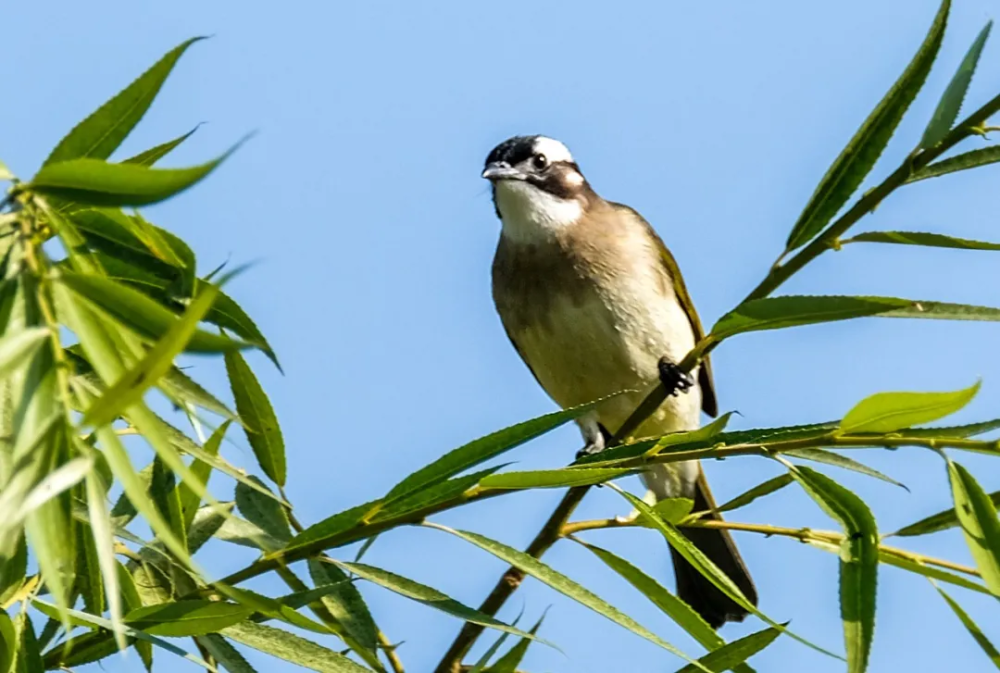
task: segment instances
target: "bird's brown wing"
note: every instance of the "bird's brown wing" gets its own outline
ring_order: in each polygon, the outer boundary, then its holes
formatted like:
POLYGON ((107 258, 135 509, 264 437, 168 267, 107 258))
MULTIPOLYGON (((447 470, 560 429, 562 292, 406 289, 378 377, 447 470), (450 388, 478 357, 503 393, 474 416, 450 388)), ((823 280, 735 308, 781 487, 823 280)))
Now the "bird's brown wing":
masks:
MULTIPOLYGON (((668 275, 672 281, 675 294, 689 320, 696 342, 704 338, 704 330, 686 286, 676 260, 648 222, 632 208, 619 204, 611 204, 615 207, 626 210, 635 216, 646 227, 658 246, 661 260, 668 275)), ((705 355, 702 360, 698 375, 698 380, 702 395, 702 410, 712 418, 718 415, 718 406, 714 386, 711 363, 709 356, 705 355)))

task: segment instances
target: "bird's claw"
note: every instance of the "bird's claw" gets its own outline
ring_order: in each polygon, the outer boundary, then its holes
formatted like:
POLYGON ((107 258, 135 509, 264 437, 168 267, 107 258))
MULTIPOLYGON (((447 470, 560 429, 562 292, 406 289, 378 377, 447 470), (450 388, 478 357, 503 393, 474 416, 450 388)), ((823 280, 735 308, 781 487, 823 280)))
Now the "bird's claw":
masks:
POLYGON ((658 366, 659 376, 661 381, 666 389, 668 396, 673 396, 689 391, 694 385, 694 380, 688 373, 684 371, 676 364, 666 357, 659 359, 658 366))

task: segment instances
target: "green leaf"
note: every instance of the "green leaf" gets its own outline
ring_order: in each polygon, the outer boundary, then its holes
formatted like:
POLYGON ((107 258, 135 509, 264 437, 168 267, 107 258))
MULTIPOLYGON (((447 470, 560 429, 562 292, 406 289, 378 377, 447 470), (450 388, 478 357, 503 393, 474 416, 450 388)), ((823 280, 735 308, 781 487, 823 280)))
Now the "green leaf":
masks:
POLYGON ((165 464, 160 455, 156 455, 153 464, 153 469, 149 492, 150 497, 158 509, 161 515, 170 527, 175 537, 186 545, 187 533, 181 508, 175 475, 165 464))
POLYGON ((849 470, 884 481, 909 491, 905 485, 870 467, 850 458, 825 449, 797 449, 784 452, 784 455, 826 464, 849 470))
POLYGON ((158 386, 178 407, 196 406, 216 414, 229 421, 238 420, 236 413, 178 368, 172 366, 158 382, 158 386))
MULTIPOLYGON (((194 490, 182 483, 178 485, 179 500, 185 523, 185 530, 189 529, 199 508, 201 498, 194 490)), ((204 444, 203 450, 206 455, 217 456, 223 439, 230 425, 230 421, 226 421, 218 427, 204 444)), ((212 464, 196 460, 191 465, 191 472, 203 488, 207 486, 212 470, 212 464)))
POLYGON ((669 452, 663 450, 670 447, 698 442, 707 442, 718 436, 726 427, 734 412, 727 412, 706 425, 694 430, 669 433, 658 439, 653 447, 645 452, 647 456, 657 455, 669 452))
POLYGON ((978 149, 967 152, 939 161, 929 164, 915 171, 907 180, 907 184, 930 178, 934 178, 953 173, 992 164, 1000 161, 1000 146, 992 146, 978 149))
POLYGON ((967 405, 979 391, 980 382, 968 388, 952 392, 894 392, 878 393, 866 398, 850 409, 841 422, 840 432, 844 434, 871 433, 886 433, 895 432, 916 425, 928 423, 955 413, 967 405))
POLYGON ((231 644, 218 634, 209 634, 196 637, 197 642, 203 646, 219 664, 223 666, 228 673, 258 673, 231 644))
POLYGON ((479 483, 482 488, 505 489, 521 489, 554 488, 599 484, 618 477, 636 473, 636 470, 621 468, 603 468, 593 469, 568 468, 563 469, 511 472, 491 475, 482 479, 479 483))
MULTIPOLYGON (((487 669, 486 673, 517 673, 517 668, 523 659, 533 640, 526 638, 521 638, 512 648, 487 669)), ((535 636, 546 618, 544 612, 529 632, 531 635, 535 636)), ((507 634, 503 634, 497 644, 499 645, 507 634)))
MULTIPOLYGON (((84 299, 87 303, 125 327, 150 340, 159 340, 180 320, 177 315, 138 291, 106 278, 63 271, 58 278, 58 284, 70 289, 74 296, 84 299)), ((251 345, 197 329, 187 344, 186 351, 210 353, 233 351, 251 345)), ((94 360, 88 352, 88 359, 94 360)))
POLYGON ((721 318, 711 330, 711 335, 720 340, 745 332, 777 329, 864 317, 906 309, 915 303, 908 300, 886 297, 815 296, 782 296, 752 300, 741 304, 721 318))
POLYGON ((187 600, 176 602, 147 606, 129 612, 125 617, 125 622, 131 627, 152 635, 174 637, 193 636, 216 632, 244 620, 252 613, 252 609, 244 606, 221 601, 201 600, 187 600))
MULTIPOLYGON (((289 520, 285 508, 274 499, 264 496, 257 490, 252 489, 242 484, 236 484, 236 504, 238 509, 248 521, 256 525, 271 537, 284 544, 292 537, 289 520)), ((257 477, 250 476, 249 479, 256 481, 261 488, 267 488, 257 477)))
MULTIPOLYGON (((115 560, 114 564, 116 570, 117 584, 120 588, 120 602, 124 607, 124 611, 130 611, 143 606, 135 580, 124 565, 115 560)), ((148 672, 152 672, 153 658, 152 644, 147 641, 137 640, 134 644, 135 648, 148 672)), ((112 620, 112 626, 124 633, 124 628, 117 626, 124 623, 120 615, 117 621, 112 620)))
POLYGON ((863 233, 841 242, 841 244, 860 242, 886 243, 945 248, 994 251, 1000 250, 1000 244, 960 238, 935 233, 896 231, 880 231, 863 233))
POLYGON ((179 58, 192 43, 205 38, 197 37, 187 40, 169 52, 148 70, 113 98, 108 101, 78 125, 59 143, 46 160, 43 166, 59 162, 86 157, 105 159, 115 150, 144 115, 179 58))
POLYGON ((471 543, 490 553, 562 594, 645 639, 688 661, 693 662, 691 658, 631 618, 584 587, 535 558, 502 543, 472 532, 457 530, 436 524, 424 524, 437 529, 447 532, 471 543))
POLYGON ((216 538, 223 541, 267 552, 275 551, 282 548, 282 543, 278 540, 271 537, 256 525, 236 516, 229 516, 215 534, 216 538))
POLYGON ((869 116, 828 170, 790 233, 786 247, 790 251, 803 245, 819 234, 858 188, 876 163, 908 108, 922 87, 937 55, 944 33, 950 8, 950 0, 944 0, 924 41, 904 72, 869 116))
MULTIPOLYGON (((894 536, 905 537, 925 535, 952 528, 958 525, 958 519, 954 507, 924 518, 889 535, 894 536)), ((987 495, 995 507, 1000 506, 1000 490, 987 495)))
POLYGON ((0 557, 0 605, 5 604, 21 587, 26 576, 27 564, 27 548, 26 543, 22 534, 18 541, 13 554, 8 558, 0 557))
POLYGON ((433 588, 383 569, 364 564, 344 562, 333 559, 326 559, 342 570, 408 598, 466 621, 522 637, 531 637, 526 632, 512 627, 488 615, 461 603, 433 588))
POLYGON ((8 671, 15 660, 18 646, 18 641, 14 626, 10 618, 4 610, 0 609, 0 671, 8 671))
POLYGON ((925 149, 936 146, 951 130, 960 110, 992 26, 992 21, 989 21, 972 44, 959 67, 941 98, 921 140, 919 147, 925 149))
POLYGON ((224 523, 231 515, 235 503, 220 503, 221 507, 209 505, 198 509, 194 518, 187 528, 187 545, 190 553, 194 554, 217 533, 224 523))
POLYGON ((879 553, 879 539, 875 520, 867 506, 858 496, 823 474, 804 466, 789 466, 791 474, 824 511, 842 525, 846 534, 840 547, 840 604, 847 652, 848 672, 862 673, 867 667, 874 631, 879 553))
POLYGON ((215 300, 218 290, 215 285, 206 285, 188 307, 180 319, 175 321, 166 332, 145 354, 142 359, 113 384, 105 393, 86 409, 82 423, 96 426, 111 423, 129 407, 141 400, 145 392, 159 381, 173 366, 173 361, 186 347, 197 331, 197 326, 215 300))
POLYGON ((970 473, 960 464, 949 461, 948 467, 956 513, 967 544, 986 585, 994 595, 1000 596, 1000 521, 997 517, 997 510, 993 503, 970 473))
MULTIPOLYGON (((698 662, 713 672, 720 673, 732 669, 767 647, 781 634, 781 630, 772 627, 749 635, 732 642, 700 658, 698 662)), ((692 673, 698 669, 689 665, 681 669, 676 673, 692 673)))
POLYGON ((216 159, 190 168, 172 169, 156 169, 134 164, 118 164, 87 158, 52 163, 44 166, 24 188, 30 192, 52 196, 79 204, 102 206, 138 206, 160 202, 185 190, 202 180, 240 147, 242 140, 216 159))
POLYGON ((469 490, 477 486, 483 478, 505 467, 510 464, 500 464, 471 474, 449 479, 419 491, 394 502, 388 506, 380 509, 371 519, 372 523, 391 519, 398 519, 406 516, 413 511, 420 510, 451 502, 469 490))
POLYGON ((593 408, 596 403, 590 403, 542 416, 514 425, 473 441, 448 453, 421 469, 408 476, 392 488, 382 501, 383 506, 437 483, 482 463, 583 415, 593 408))
MULTIPOLYGON (((276 355, 264 336, 255 323, 237 302, 223 292, 220 292, 212 308, 206 317, 206 321, 230 331, 245 340, 258 346, 268 357, 281 372, 281 367, 276 355)), ((203 281, 197 281, 196 286, 200 285, 203 281)))
MULTIPOLYGON (((662 518, 670 524, 675 525, 679 523, 692 513, 694 502, 691 498, 678 497, 674 498, 667 498, 657 501, 653 507, 654 511, 662 518)), ((639 525, 650 527, 654 527, 654 525, 641 517, 635 522, 639 525)))
POLYGON ((344 656, 303 638, 282 630, 249 622, 243 622, 223 630, 222 635, 246 646, 306 668, 323 673, 370 673, 369 669, 363 667, 344 656))
POLYGON ((759 498, 768 495, 781 489, 794 481, 791 475, 785 473, 770 479, 760 484, 733 498, 717 508, 719 512, 731 511, 745 506, 759 498))
POLYGON ((201 123, 183 135, 144 151, 123 161, 122 163, 130 163, 145 166, 151 166, 182 143, 196 131, 197 131, 201 123))
POLYGON ((253 372, 241 355, 236 352, 228 352, 225 357, 226 368, 237 411, 244 424, 246 435, 261 468, 268 477, 280 486, 284 486, 286 477, 285 447, 281 430, 276 416, 268 398, 253 372))
POLYGON ((936 587, 938 591, 965 627, 969 633, 989 658, 996 668, 1000 670, 1000 653, 991 642, 974 621, 961 606, 944 591, 940 588, 936 587))
POLYGON ((701 616, 685 603, 644 572, 626 560, 598 546, 576 540, 627 581, 705 648, 712 651, 725 645, 725 641, 701 616))
POLYGON ((43 342, 50 337, 51 331, 44 327, 33 327, 7 333, 0 340, 0 377, 9 376, 12 371, 26 362, 31 358, 43 342))
POLYGON ((353 639, 362 647, 372 652, 376 652, 378 645, 377 628, 369 609, 357 587, 340 568, 334 565, 321 562, 315 559, 309 559, 308 566, 310 576, 317 587, 326 586, 330 589, 319 598, 328 612, 344 630, 353 639))
POLYGON ((16 673, 41 673, 45 670, 40 651, 40 647, 35 635, 33 625, 26 612, 22 611, 18 616, 15 626, 19 636, 16 673))
POLYGON ((983 434, 1000 428, 1000 419, 990 419, 992 420, 986 421, 955 426, 934 427, 926 428, 906 428, 905 435, 909 437, 967 438, 983 434))

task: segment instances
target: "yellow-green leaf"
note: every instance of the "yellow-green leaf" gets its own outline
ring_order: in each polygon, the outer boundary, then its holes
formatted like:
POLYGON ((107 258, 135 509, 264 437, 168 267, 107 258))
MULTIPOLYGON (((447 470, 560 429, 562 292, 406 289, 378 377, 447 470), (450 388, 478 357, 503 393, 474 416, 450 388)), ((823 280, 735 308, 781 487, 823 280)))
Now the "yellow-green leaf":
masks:
POLYGON ((280 486, 284 486, 286 477, 285 447, 282 433, 275 413, 266 394, 245 359, 236 351, 225 354, 226 368, 237 411, 243 423, 247 438, 261 467, 267 476, 280 486))
POLYGON ((853 407, 844 417, 840 426, 840 433, 888 433, 931 422, 955 413, 967 405, 979 391, 980 382, 968 388, 952 392, 892 392, 878 393, 866 398, 853 407))
POLYGON ((948 468, 957 517, 963 531, 966 542, 986 585, 995 595, 1000 596, 1000 524, 994 504, 971 474, 960 464, 949 461, 948 468))

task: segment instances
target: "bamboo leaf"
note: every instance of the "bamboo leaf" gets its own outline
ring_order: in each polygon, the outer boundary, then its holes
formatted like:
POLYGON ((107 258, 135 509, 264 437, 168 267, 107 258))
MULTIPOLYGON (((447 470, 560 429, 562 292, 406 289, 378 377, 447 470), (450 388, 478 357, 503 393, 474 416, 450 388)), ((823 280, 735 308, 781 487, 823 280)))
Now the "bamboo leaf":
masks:
POLYGON ((939 587, 936 587, 939 593, 959 619, 963 625, 997 669, 1000 669, 1000 653, 971 617, 967 613, 955 600, 939 587))
POLYGON ((792 230, 785 249, 792 250, 808 242, 821 232, 857 189, 876 163, 908 108, 922 87, 938 53, 943 37, 950 8, 950 0, 944 0, 925 39, 904 72, 869 116, 826 173, 792 230))
POLYGON ((472 532, 457 530, 436 524, 424 524, 437 529, 450 533, 475 545, 540 581, 560 593, 594 611, 630 631, 689 662, 694 660, 631 618, 584 587, 535 558, 502 543, 472 532))
MULTIPOLYGON (((954 507, 948 509, 922 519, 889 535, 902 537, 919 536, 933 533, 952 528, 958 525, 958 519, 954 507)), ((1000 490, 987 495, 995 507, 1000 506, 1000 490)))
MULTIPOLYGON (((172 312, 140 292, 131 288, 106 278, 63 271, 59 276, 57 284, 70 290, 74 297, 78 297, 116 322, 150 340, 160 340, 180 319, 172 312)), ((206 332, 197 329, 187 344, 186 351, 213 353, 231 351, 250 346, 249 344, 206 332)), ((88 357, 93 363, 93 357, 88 352, 88 357)))
POLYGON ((618 477, 636 473, 636 470, 621 468, 601 468, 593 469, 568 468, 563 469, 511 472, 491 475, 483 478, 479 483, 482 488, 507 489, 522 489, 555 488, 599 484, 618 477))
POLYGON ((905 485, 870 467, 850 458, 829 450, 819 449, 797 449, 784 452, 784 455, 826 464, 857 472, 889 483, 909 491, 905 485))
POLYGON ((125 617, 125 623, 135 629, 139 629, 151 635, 175 637, 202 635, 215 632, 244 620, 253 612, 251 608, 227 602, 204 600, 187 600, 176 602, 147 606, 129 612, 125 617))
POLYGON ((195 167, 176 169, 156 169, 134 164, 116 164, 97 159, 84 158, 46 164, 23 189, 34 193, 52 196, 78 204, 102 206, 132 206, 147 205, 165 200, 189 188, 202 180, 239 148, 243 140, 215 159, 195 167))
POLYGON ((261 468, 268 477, 280 486, 284 486, 286 477, 285 447, 281 430, 276 416, 268 398, 253 372, 240 354, 236 352, 230 352, 225 355, 226 368, 237 411, 243 422, 247 438, 261 468))
POLYGON ((111 423, 129 407, 140 401, 147 390, 158 382, 173 366, 173 361, 186 347, 197 331, 197 326, 214 301, 218 291, 214 285, 206 285, 188 307, 180 319, 174 322, 163 336, 150 348, 139 362, 122 376, 99 398, 87 408, 82 423, 96 426, 111 423))
POLYGON ((879 231, 863 233, 841 242, 841 244, 860 242, 867 242, 897 244, 958 249, 994 251, 1000 250, 1000 244, 954 237, 936 233, 897 231, 879 231))
POLYGON ((879 553, 879 539, 875 520, 867 506, 858 496, 826 476, 806 466, 789 466, 791 474, 824 511, 842 525, 846 534, 840 548, 840 605, 847 651, 848 671, 852 673, 862 673, 867 667, 874 631, 879 553))
POLYGON ((892 392, 878 393, 866 398, 850 409, 841 422, 840 432, 845 434, 870 433, 886 433, 895 432, 916 425, 928 423, 955 413, 967 405, 979 391, 980 382, 968 388, 952 392, 892 392))
POLYGON ((1000 524, 994 504, 971 474, 960 464, 949 461, 948 467, 956 513, 967 544, 986 585, 994 595, 1000 596, 1000 524))
POLYGON ((960 110, 992 26, 992 21, 989 21, 979 34, 969 49, 958 69, 946 89, 924 133, 919 148, 924 149, 936 146, 951 130, 960 110))
POLYGON ((991 146, 974 150, 932 163, 917 170, 907 179, 907 184, 979 167, 992 164, 1000 161, 1000 146, 991 146))
POLYGON ((169 52, 131 84, 80 123, 59 143, 46 160, 43 166, 59 162, 86 157, 105 159, 114 151, 142 118, 180 57, 191 44, 205 38, 197 37, 184 42, 169 52))
POLYGON ((201 124, 199 124, 183 135, 144 151, 125 160, 121 163, 131 163, 146 166, 151 166, 182 143, 196 131, 197 131, 201 124))
POLYGON ((344 656, 308 640, 279 629, 248 622, 243 622, 225 629, 220 634, 226 637, 251 648, 320 673, 365 673, 370 671, 344 656))
MULTIPOLYGON (((734 641, 719 648, 700 658, 699 662, 708 669, 717 673, 721 673, 742 664, 751 657, 767 647, 781 634, 781 630, 772 627, 749 635, 734 641)), ((698 669, 690 665, 681 669, 676 673, 692 673, 698 669)))

